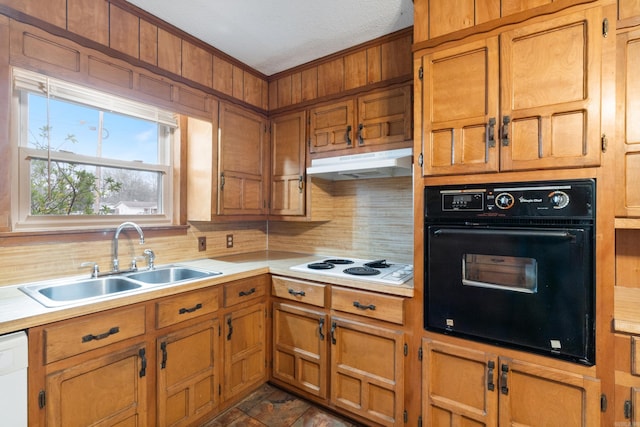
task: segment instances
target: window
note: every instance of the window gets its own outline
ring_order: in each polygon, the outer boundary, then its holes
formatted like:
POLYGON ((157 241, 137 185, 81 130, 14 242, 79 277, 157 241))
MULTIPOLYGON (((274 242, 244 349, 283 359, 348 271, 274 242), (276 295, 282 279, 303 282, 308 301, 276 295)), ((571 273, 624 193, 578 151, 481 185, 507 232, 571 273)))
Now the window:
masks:
POLYGON ((177 122, 175 114, 154 107, 19 69, 13 69, 14 106, 17 138, 18 170, 17 190, 12 205, 17 207, 15 227, 29 229, 109 225, 122 222, 126 217, 142 223, 169 224, 172 214, 172 142, 177 122))

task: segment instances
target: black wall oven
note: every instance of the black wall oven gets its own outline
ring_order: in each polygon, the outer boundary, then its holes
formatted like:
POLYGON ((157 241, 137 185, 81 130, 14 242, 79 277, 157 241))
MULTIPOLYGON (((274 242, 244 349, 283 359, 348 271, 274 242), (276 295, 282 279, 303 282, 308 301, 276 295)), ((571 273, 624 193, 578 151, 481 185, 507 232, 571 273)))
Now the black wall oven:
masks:
POLYGON ((595 364, 595 261, 594 256, 595 180, 564 181, 425 187, 425 261, 424 323, 425 329, 539 353, 588 365, 595 364))

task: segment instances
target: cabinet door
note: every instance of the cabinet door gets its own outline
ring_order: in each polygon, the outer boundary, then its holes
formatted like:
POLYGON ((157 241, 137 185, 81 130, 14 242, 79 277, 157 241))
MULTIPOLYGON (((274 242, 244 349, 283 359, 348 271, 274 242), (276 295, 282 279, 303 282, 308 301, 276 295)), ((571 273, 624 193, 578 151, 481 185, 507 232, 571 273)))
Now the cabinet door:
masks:
POLYGON ((498 396, 496 355, 435 341, 424 339, 423 344, 423 370, 422 374, 423 396, 423 412, 427 425, 434 427, 449 427, 453 425, 495 427, 497 423, 498 396))
POLYGON ((305 215, 305 169, 306 163, 305 151, 306 115, 303 111, 275 118, 271 121, 271 136, 272 140, 271 151, 271 198, 270 213, 276 215, 305 215))
POLYGON ((373 146, 394 143, 399 143, 412 140, 412 121, 411 86, 405 86, 397 88, 377 91, 358 97, 357 111, 358 117, 358 124, 356 136, 358 146, 373 146))
POLYGON ((218 375, 219 363, 218 338, 219 323, 216 319, 160 337, 157 342, 158 378, 157 384, 158 424, 164 426, 184 426, 189 425, 199 418, 212 411, 218 404, 218 375))
POLYGON ((267 153, 265 144, 266 128, 266 122, 263 117, 252 112, 231 105, 221 104, 220 109, 220 138, 219 169, 220 173, 219 214, 226 215, 260 215, 264 213, 266 208, 265 189, 266 182, 265 161, 267 153))
POLYGON ((224 397, 228 399, 250 389, 266 379, 266 369, 265 365, 266 345, 265 303, 258 303, 248 308, 235 311, 225 316, 224 332, 224 397))
POLYGON ((274 302, 273 309, 273 377, 284 382, 323 399, 327 399, 327 346, 325 337, 328 330, 327 317, 324 313, 308 309, 295 305, 274 302))
POLYGON ((340 150, 353 147, 354 129, 353 130, 354 116, 354 99, 349 99, 343 101, 316 107, 310 109, 309 128, 309 149, 310 153, 320 153, 329 151, 340 150))
POLYGON ((480 41, 469 43, 425 55, 421 60, 424 72, 422 92, 424 160, 423 172, 425 176, 451 174, 493 172, 498 171, 497 125, 498 115, 498 41, 497 36, 480 41))
POLYGON ((598 7, 537 23, 523 26, 502 34, 500 38, 501 54, 501 141, 501 170, 515 170, 596 166, 600 164, 600 96, 601 74, 601 8, 598 7))
POLYGON ((599 380, 564 371, 506 358, 499 358, 499 403, 500 425, 509 426, 517 425, 578 427, 599 426, 600 422, 600 385, 599 380))
POLYGON ((640 69, 640 30, 618 33, 617 46, 617 96, 618 110, 621 114, 617 115, 617 130, 620 141, 616 141, 617 158, 616 177, 616 216, 622 217, 633 216, 640 216, 640 187, 636 179, 640 174, 640 122, 640 81, 637 77, 638 69, 640 69))
POLYGON ((331 344, 330 381, 331 385, 330 398, 332 404, 385 426, 396 426, 403 425, 404 385, 404 357, 403 352, 404 336, 401 331, 374 326, 333 316, 331 320, 330 338, 331 344))
POLYGON ((54 372, 46 377, 47 400, 46 405, 47 427, 81 427, 90 425, 147 426, 147 400, 146 351, 144 345, 137 345, 121 351, 85 361, 73 366, 54 372))

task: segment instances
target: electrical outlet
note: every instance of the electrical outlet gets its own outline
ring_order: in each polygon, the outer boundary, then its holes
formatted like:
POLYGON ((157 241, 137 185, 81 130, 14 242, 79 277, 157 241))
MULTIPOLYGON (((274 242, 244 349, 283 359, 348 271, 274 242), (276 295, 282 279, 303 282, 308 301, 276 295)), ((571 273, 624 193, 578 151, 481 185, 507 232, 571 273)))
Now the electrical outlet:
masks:
POLYGON ((203 252, 201 251, 206 251, 206 237, 204 236, 200 236, 202 237, 198 237, 198 251, 203 252))
POLYGON ((229 234, 227 235, 226 236, 226 247, 228 248, 232 248, 233 246, 233 234, 229 234))

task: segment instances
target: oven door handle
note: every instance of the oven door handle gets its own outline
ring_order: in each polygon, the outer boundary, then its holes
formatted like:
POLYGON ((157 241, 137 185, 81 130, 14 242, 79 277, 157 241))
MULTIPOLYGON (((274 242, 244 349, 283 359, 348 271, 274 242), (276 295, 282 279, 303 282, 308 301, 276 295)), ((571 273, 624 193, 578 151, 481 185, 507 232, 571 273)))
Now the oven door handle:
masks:
POLYGON ((576 236, 568 231, 548 231, 526 230, 503 230, 467 229, 449 229, 441 228, 433 231, 433 236, 454 235, 492 235, 499 234, 505 236, 537 237, 545 237, 563 239, 575 239, 576 236))

